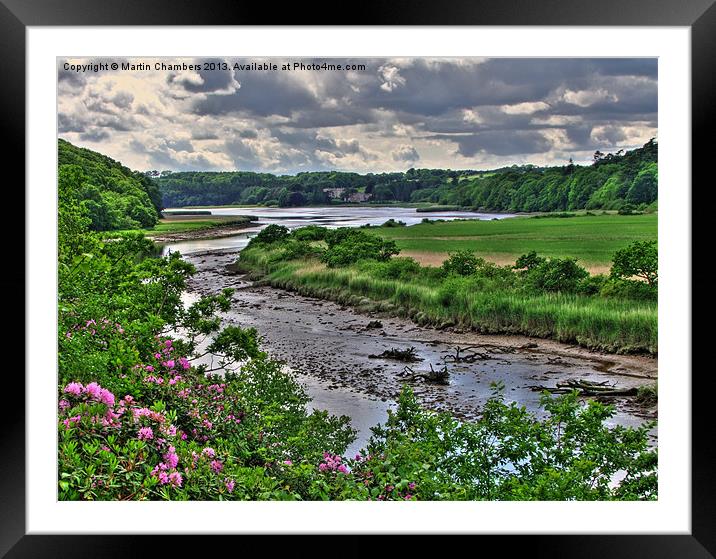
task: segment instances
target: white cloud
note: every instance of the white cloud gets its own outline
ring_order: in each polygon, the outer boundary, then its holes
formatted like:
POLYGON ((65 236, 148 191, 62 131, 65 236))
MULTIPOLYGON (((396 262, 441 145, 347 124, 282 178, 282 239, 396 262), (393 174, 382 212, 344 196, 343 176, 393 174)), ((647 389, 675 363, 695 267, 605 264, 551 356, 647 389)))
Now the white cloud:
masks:
POLYGON ((509 105, 503 105, 500 107, 503 112, 507 114, 514 115, 531 114, 535 112, 549 109, 550 106, 546 103, 541 101, 536 102, 526 102, 509 105))
POLYGON ((380 85, 380 89, 390 92, 406 84, 406 80, 400 74, 399 68, 391 64, 382 65, 378 70, 383 83, 380 85))
POLYGON ((587 90, 574 91, 567 89, 563 95, 563 100, 568 103, 583 107, 587 107, 603 101, 614 102, 618 101, 617 95, 611 93, 605 89, 587 90))

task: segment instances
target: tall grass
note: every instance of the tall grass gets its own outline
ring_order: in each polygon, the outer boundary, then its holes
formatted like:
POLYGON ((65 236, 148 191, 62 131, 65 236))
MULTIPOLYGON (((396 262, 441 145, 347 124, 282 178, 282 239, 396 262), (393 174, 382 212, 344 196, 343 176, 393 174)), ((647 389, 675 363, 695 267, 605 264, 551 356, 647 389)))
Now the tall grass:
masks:
POLYGON ((260 275, 270 285, 355 306, 364 310, 376 310, 409 317, 420 324, 442 326, 450 324, 486 333, 507 333, 549 338, 590 348, 613 352, 645 352, 656 355, 658 348, 656 303, 565 294, 532 294, 510 289, 476 289, 476 284, 468 281, 408 280, 379 278, 354 266, 345 268, 326 268, 312 259, 285 262, 272 260, 272 251, 249 249, 241 253, 240 263, 244 268, 260 275))

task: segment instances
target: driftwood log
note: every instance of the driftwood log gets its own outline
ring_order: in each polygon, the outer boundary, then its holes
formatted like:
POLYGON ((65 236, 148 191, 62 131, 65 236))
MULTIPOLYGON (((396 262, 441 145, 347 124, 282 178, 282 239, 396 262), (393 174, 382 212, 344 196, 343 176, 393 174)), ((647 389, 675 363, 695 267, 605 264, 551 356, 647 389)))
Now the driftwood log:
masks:
POLYGON ((445 385, 449 385, 449 373, 447 365, 444 365, 442 369, 435 370, 430 363, 430 372, 416 372, 408 366, 405 366, 403 370, 403 375, 406 376, 406 380, 411 381, 416 381, 421 378, 428 382, 445 385))
POLYGON ((367 357, 371 358, 390 359, 405 362, 415 362, 423 360, 417 354, 416 348, 411 346, 410 348, 404 349, 392 348, 384 351, 380 354, 371 354, 367 357))
POLYGON ((636 388, 624 389, 617 388, 615 384, 609 384, 608 381, 600 382, 589 381, 582 379, 570 380, 562 382, 558 382, 554 388, 543 386, 530 386, 529 388, 535 391, 547 391, 553 394, 564 394, 569 393, 575 390, 582 396, 616 397, 621 396, 636 396, 638 392, 636 388))
POLYGON ((454 346, 454 354, 444 354, 443 359, 445 362, 460 363, 472 363, 479 360, 487 360, 491 358, 491 354, 479 352, 474 348, 482 346, 466 346, 468 347, 454 346))

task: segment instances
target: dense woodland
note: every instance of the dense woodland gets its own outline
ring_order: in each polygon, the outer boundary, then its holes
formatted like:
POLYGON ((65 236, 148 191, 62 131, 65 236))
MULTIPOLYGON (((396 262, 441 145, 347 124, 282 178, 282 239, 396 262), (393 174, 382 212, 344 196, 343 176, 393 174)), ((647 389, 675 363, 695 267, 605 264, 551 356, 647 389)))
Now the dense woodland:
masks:
POLYGON ((74 196, 90 220, 89 228, 94 231, 143 228, 152 227, 157 223, 162 205, 158 185, 149 177, 143 173, 132 171, 115 160, 91 150, 77 147, 66 141, 59 139, 58 144, 58 170, 60 183, 71 182, 79 187, 72 190, 74 196))
POLYGON ((636 206, 645 206, 657 201, 658 167, 658 144, 653 138, 641 148, 626 152, 620 150, 612 155, 595 152, 593 164, 580 167, 571 163, 556 167, 515 166, 489 171, 461 171, 433 169, 411 169, 404 173, 361 174, 340 172, 311 172, 280 176, 243 171, 231 172, 163 172, 158 179, 163 204, 168 207, 200 205, 253 204, 276 206, 322 205, 332 202, 324 189, 344 188, 343 198, 356 191, 371 194, 370 202, 425 202, 454 205, 492 211, 558 211, 582 209, 619 209, 627 203, 636 206))
POLYGON ((411 169, 403 173, 360 174, 343 172, 311 172, 280 176, 245 171, 227 172, 142 172, 132 171, 113 159, 93 151, 75 146, 63 140, 58 143, 60 181, 70 180, 82 186, 74 193, 91 220, 90 228, 95 231, 154 227, 160 215, 161 208, 200 205, 252 204, 284 207, 344 203, 330 197, 326 189, 342 189, 342 199, 358 192, 372 195, 368 203, 423 202, 492 211, 558 211, 584 209, 618 210, 630 206, 641 208, 656 204, 658 179, 658 143, 652 139, 640 149, 610 154, 595 152, 593 164, 586 166, 568 165, 553 167, 515 166, 488 171, 461 171, 434 169, 411 169))

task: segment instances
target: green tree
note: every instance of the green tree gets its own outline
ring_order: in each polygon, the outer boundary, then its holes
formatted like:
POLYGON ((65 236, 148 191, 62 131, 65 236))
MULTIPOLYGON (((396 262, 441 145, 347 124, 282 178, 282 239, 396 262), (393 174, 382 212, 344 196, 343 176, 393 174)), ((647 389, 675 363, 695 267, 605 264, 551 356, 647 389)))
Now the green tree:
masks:
POLYGON ((625 248, 619 250, 614 254, 611 272, 612 277, 626 280, 635 277, 642 279, 651 287, 657 287, 658 281, 658 252, 657 241, 635 241, 625 248))

